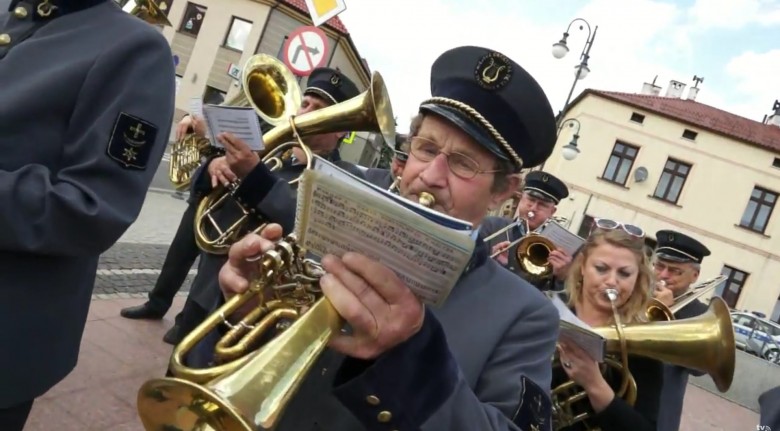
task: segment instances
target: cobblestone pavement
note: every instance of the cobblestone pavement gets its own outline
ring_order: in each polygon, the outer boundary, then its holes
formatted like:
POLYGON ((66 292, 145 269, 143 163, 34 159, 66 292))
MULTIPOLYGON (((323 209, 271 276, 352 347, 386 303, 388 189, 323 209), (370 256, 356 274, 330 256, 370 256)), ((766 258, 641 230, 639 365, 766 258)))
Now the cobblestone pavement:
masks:
MULTIPOLYGON (((100 258, 93 294, 97 297, 113 294, 122 294, 119 296, 142 294, 152 289, 158 277, 168 249, 187 205, 185 201, 167 193, 149 192, 147 196, 144 206, 137 220, 113 247, 106 251, 100 258)), ((197 259, 182 287, 183 292, 187 291, 196 274, 197 259)))

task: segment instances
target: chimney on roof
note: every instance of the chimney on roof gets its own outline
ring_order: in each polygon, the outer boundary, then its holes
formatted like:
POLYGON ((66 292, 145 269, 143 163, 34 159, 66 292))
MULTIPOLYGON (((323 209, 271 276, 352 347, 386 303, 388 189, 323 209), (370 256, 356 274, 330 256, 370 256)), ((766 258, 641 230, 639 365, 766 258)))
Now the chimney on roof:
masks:
POLYGON ((699 77, 695 75, 694 74, 693 80, 695 83, 695 85, 689 89, 687 100, 695 101, 699 91, 698 85, 704 81, 704 77, 699 77))
POLYGON ((675 80, 670 80, 670 83, 666 93, 665 97, 676 98, 681 98, 684 90, 687 85, 683 83, 675 80))
POLYGON ((658 96, 660 93, 662 88, 654 83, 656 82, 658 76, 656 75, 652 83, 644 83, 643 85, 641 94, 645 95, 658 96))
POLYGON ((780 101, 776 99, 773 106, 774 114, 768 117, 767 121, 766 119, 766 124, 773 125, 779 127, 780 127, 780 101))

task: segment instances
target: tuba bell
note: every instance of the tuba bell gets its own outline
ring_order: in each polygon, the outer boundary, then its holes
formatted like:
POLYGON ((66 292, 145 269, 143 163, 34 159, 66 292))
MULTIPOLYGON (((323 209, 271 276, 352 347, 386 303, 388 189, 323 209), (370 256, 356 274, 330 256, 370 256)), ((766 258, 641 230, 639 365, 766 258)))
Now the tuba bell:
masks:
MULTIPOLYGON (((726 392, 730 387, 733 379, 736 353, 733 327, 728 307, 720 297, 713 298, 707 311, 702 315, 682 320, 641 323, 621 324, 615 306, 616 295, 610 296, 617 324, 604 327, 590 328, 606 340, 605 351, 608 355, 619 355, 620 360, 608 356, 604 361, 605 366, 616 370, 621 376, 620 388, 614 392, 632 406, 635 401, 638 388, 628 368, 628 355, 642 356, 665 363, 706 372, 712 379, 720 392, 726 392)), ((587 395, 570 380, 554 388, 551 394, 553 409, 553 423, 556 430, 584 421, 586 429, 596 429, 587 424, 587 419, 593 414, 589 407, 577 408, 580 401, 587 403, 587 395)), ((554 369, 561 366, 557 353, 552 363, 554 369)))
MULTIPOLYGON (((306 148, 300 139, 305 136, 348 130, 380 132, 386 140, 394 140, 395 125, 388 93, 382 76, 374 71, 369 89, 361 94, 341 103, 298 116, 290 115, 289 122, 280 124, 263 135, 265 148, 261 158, 272 170, 280 169, 282 162, 282 154, 296 146, 306 148), (287 142, 292 138, 296 138, 300 142, 287 142)), ((200 201, 196 209, 195 222, 195 233, 196 241, 200 249, 210 254, 225 254, 232 243, 247 233, 260 231, 265 224, 232 197, 240 184, 235 182, 226 187, 218 187, 200 201), (216 212, 230 202, 242 213, 226 226, 215 218, 216 212), (251 224, 257 222, 257 227, 251 224)), ((264 62, 250 62, 248 66, 256 64, 253 68, 245 66, 243 79, 250 94, 255 94, 259 97, 267 91, 266 98, 278 101, 284 99, 277 94, 296 84, 291 73, 282 65, 277 68, 260 68, 264 62), (291 80, 286 87, 280 84, 268 85, 262 92, 260 83, 274 81, 260 79, 264 75, 271 75, 277 70, 276 77, 287 77, 291 80), (255 80, 251 79, 252 70, 263 70, 255 80)), ((251 102, 260 108, 269 107, 268 112, 273 112, 282 105, 275 103, 263 103, 251 102)), ((312 156, 307 153, 307 169, 311 168, 312 156)), ((279 109, 273 118, 285 115, 279 109)), ((293 184, 299 180, 297 178, 289 182, 293 184)))

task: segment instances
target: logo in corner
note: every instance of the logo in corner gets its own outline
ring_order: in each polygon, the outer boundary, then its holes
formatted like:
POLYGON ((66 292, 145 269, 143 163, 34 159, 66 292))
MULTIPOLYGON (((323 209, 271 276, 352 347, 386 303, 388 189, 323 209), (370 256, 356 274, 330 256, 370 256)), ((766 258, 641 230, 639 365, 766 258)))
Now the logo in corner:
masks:
POLYGON ((488 90, 499 90, 508 84, 513 74, 511 62, 507 57, 500 53, 496 52, 492 52, 480 58, 475 68, 475 79, 480 86, 488 90))

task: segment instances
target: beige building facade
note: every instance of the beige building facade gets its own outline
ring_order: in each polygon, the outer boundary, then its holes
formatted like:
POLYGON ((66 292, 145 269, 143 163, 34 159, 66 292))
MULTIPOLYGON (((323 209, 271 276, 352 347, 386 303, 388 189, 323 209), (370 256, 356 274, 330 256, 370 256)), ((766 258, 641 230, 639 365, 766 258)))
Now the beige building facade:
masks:
MULTIPOLYGON (((304 0, 157 0, 173 26, 160 29, 172 47, 176 67, 176 121, 189 111, 192 98, 201 97, 204 103, 220 103, 242 90, 239 78, 242 67, 254 54, 263 53, 282 59, 282 52, 289 35, 299 27, 313 25, 304 0)), ((360 56, 344 24, 336 17, 319 27, 327 36, 324 65, 339 70, 356 83, 360 91, 365 91, 370 83, 370 71, 366 63, 360 56)), ((342 159, 366 166, 375 166, 384 141, 379 134, 358 131, 341 144, 342 159)), ((298 76, 298 85, 305 89, 307 76, 298 76)))
POLYGON ((570 230, 586 236, 594 218, 608 218, 643 227, 648 235, 648 245, 655 246, 655 232, 662 229, 678 230, 702 241, 713 253, 703 261, 700 282, 724 273, 729 279, 716 290, 732 308, 761 312, 775 321, 780 321, 780 211, 774 211, 780 191, 780 105, 775 104, 776 113, 762 122, 746 119, 694 101, 699 88, 692 88, 687 98, 682 97, 685 84, 673 81, 666 95, 661 97, 659 87, 647 83, 641 95, 587 90, 571 103, 562 121, 556 150, 542 168, 567 182, 572 196, 560 203, 557 214, 568 218, 570 230), (575 133, 580 154, 572 161, 562 158, 563 147, 573 140, 575 133))

